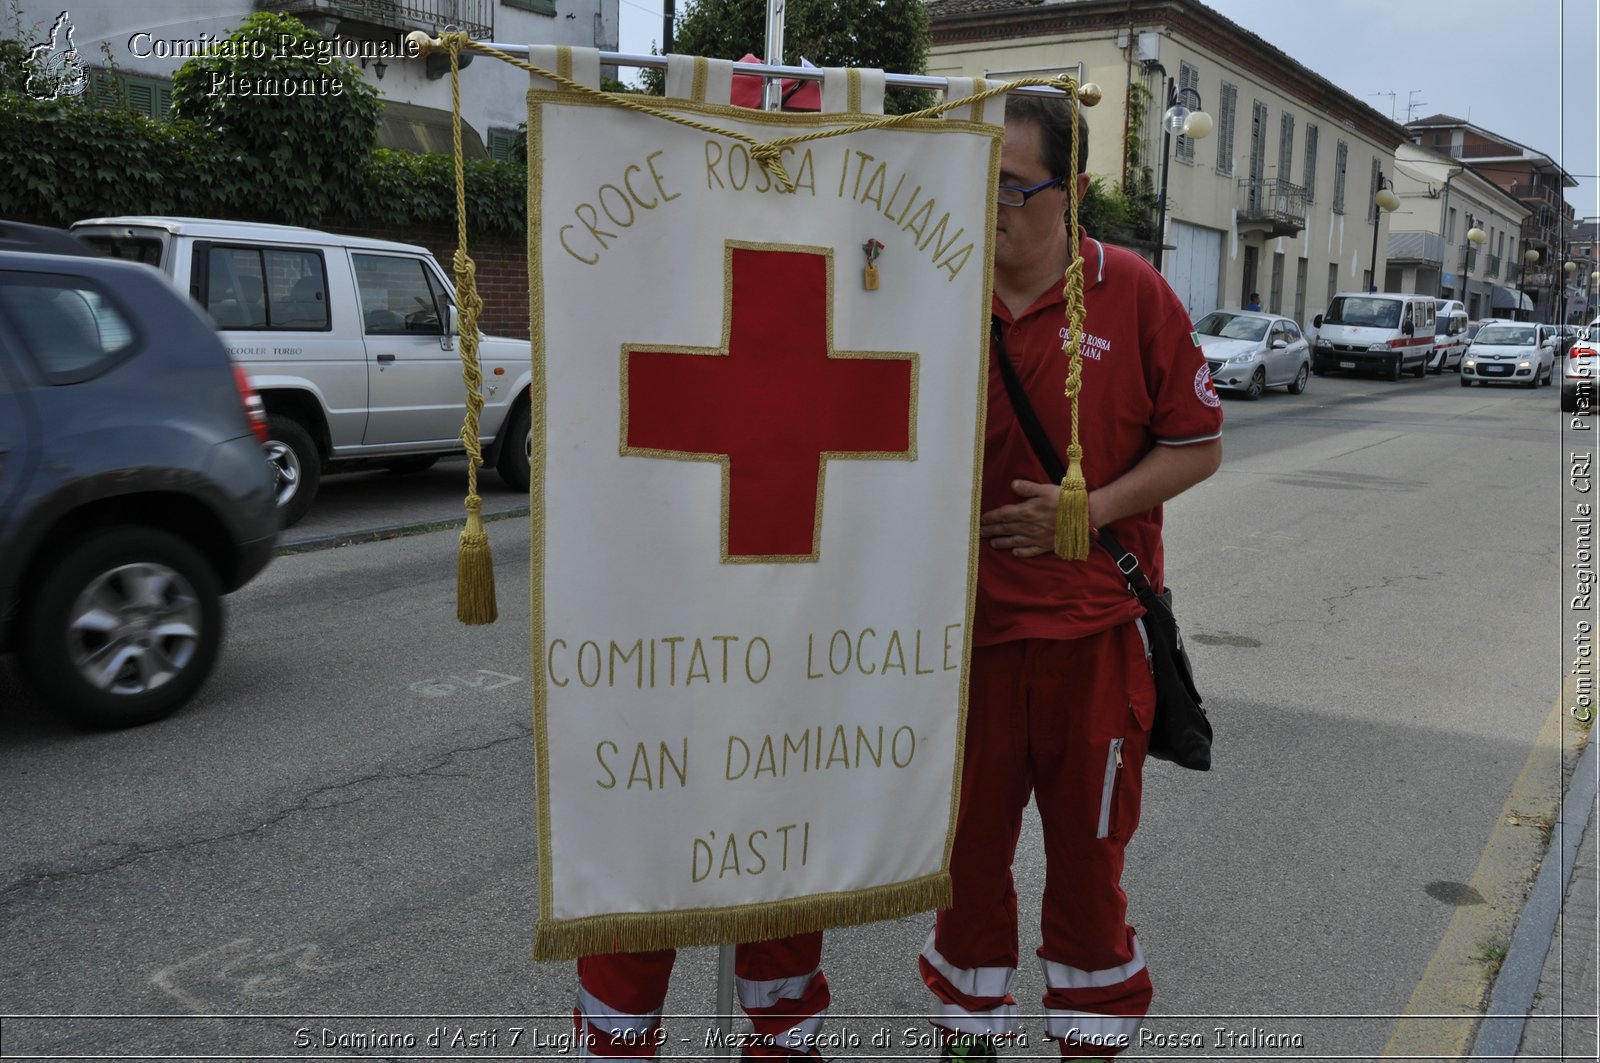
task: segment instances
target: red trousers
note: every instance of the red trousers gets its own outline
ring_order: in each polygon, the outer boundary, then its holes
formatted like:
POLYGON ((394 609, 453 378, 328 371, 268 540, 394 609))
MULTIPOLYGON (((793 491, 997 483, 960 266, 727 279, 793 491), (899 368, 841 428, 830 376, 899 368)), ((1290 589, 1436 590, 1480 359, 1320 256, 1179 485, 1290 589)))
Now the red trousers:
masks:
MULTIPOLYGON (((820 969, 822 938, 821 932, 735 946, 736 989, 739 1002, 753 1023, 756 1040, 742 1049, 745 1058, 819 1057, 814 1046, 830 1001, 827 979, 820 969)), ((579 991, 573 1019, 581 1042, 580 1057, 619 1060, 652 1060, 665 1037, 660 1018, 676 953, 672 950, 587 956, 578 959, 579 991)), ((703 1046, 706 1030, 685 1030, 677 1034, 703 1046)))
POLYGON ((918 966, 934 997, 931 1020, 946 1031, 1009 1036, 1017 1031, 1016 1006, 1010 992, 1018 964, 1017 900, 1011 869, 1026 803, 1034 795, 1042 822, 1046 864, 1039 956, 1046 978, 1047 1035, 1060 1041, 1062 1056, 1110 1056, 1133 1043, 1153 992, 1134 929, 1126 924, 1126 897, 1120 886, 1125 846, 1138 824, 1144 762, 1156 697, 1139 624, 1129 623, 1089 637, 1068 641, 1026 640, 973 649, 960 806, 952 855, 953 905, 940 913, 918 966))

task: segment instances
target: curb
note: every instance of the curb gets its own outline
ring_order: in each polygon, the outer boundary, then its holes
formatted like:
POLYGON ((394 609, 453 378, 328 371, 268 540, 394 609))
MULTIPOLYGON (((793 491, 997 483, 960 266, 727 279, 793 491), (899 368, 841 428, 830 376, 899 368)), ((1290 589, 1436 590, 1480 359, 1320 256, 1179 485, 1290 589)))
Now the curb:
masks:
POLYGON ((1546 855, 1498 975, 1471 1056, 1508 1061, 1516 1056, 1536 994, 1585 830, 1592 828, 1597 790, 1597 744, 1591 735, 1576 766, 1570 787, 1563 800, 1556 828, 1559 841, 1546 855))
MULTIPOLYGON (((466 521, 465 516, 452 519, 395 524, 361 531, 329 534, 315 538, 278 545, 273 556, 278 557, 380 541, 443 530, 464 528, 466 521)), ((522 506, 508 510, 480 514, 482 522, 489 523, 512 518, 530 516, 530 506, 522 506)))

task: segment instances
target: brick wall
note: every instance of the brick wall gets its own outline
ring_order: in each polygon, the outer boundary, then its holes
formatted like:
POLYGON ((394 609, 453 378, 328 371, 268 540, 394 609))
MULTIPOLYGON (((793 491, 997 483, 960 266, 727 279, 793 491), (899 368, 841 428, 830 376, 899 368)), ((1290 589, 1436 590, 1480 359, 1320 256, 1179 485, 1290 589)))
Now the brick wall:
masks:
MULTIPOLYGON (((484 306, 480 329, 484 334, 525 339, 529 337, 529 296, 526 266, 526 236, 477 236, 468 238, 468 253, 474 263, 477 287, 484 306)), ((364 227, 340 227, 335 230, 346 234, 398 241, 428 247, 453 282, 452 260, 457 245, 454 225, 429 225, 403 229, 364 227)))

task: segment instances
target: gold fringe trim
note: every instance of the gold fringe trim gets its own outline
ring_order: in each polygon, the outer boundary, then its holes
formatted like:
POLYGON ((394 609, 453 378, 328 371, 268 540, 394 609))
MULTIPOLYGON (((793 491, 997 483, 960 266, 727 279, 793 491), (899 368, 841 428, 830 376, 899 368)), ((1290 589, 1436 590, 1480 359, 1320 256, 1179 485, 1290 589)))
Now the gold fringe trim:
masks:
POLYGON ((604 915, 565 920, 538 919, 535 927, 534 958, 538 962, 570 960, 579 956, 690 947, 765 940, 839 927, 893 919, 952 904, 952 884, 946 871, 920 878, 846 893, 827 894, 728 908, 604 915))
POLYGON ((493 623, 497 618, 497 606, 491 550, 481 517, 481 499, 473 494, 466 499, 467 521, 460 535, 458 551, 457 594, 457 618, 466 625, 483 625, 493 623))
MULTIPOLYGON (((1071 257, 1062 283, 1068 334, 1061 348, 1069 361, 1064 393, 1070 404, 1070 436, 1067 468, 1061 484, 1055 533, 1055 552, 1061 558, 1074 561, 1086 560, 1089 556, 1090 532, 1088 493, 1081 462, 1083 451, 1080 439, 1080 399, 1082 384, 1082 339, 1085 315, 1084 294, 1084 264, 1080 253, 1079 204, 1076 179, 1066 181, 1069 201, 1068 230, 1072 244, 1071 257)), ((1080 159, 1079 126, 1075 119, 1071 125, 1072 159, 1080 159)), ((1075 113, 1079 103, 1075 82, 1069 90, 1075 113)))
POLYGON ((1069 463, 1061 484, 1058 506, 1055 540, 1055 551, 1059 557, 1070 560, 1085 560, 1088 556, 1090 541, 1089 536, 1088 493, 1081 466, 1081 446, 1074 444, 1069 447, 1069 463))
POLYGON ((492 556, 481 516, 481 500, 477 491, 477 471, 483 463, 479 439, 481 410, 483 406, 481 365, 478 356, 479 336, 478 321, 484 307, 475 283, 475 265, 467 251, 464 157, 462 149, 459 68, 460 48, 450 49, 452 105, 452 123, 458 240, 452 263, 456 289, 457 325, 466 410, 460 437, 468 458, 468 493, 464 501, 467 517, 458 548, 457 618, 466 625, 492 624, 497 618, 492 556))

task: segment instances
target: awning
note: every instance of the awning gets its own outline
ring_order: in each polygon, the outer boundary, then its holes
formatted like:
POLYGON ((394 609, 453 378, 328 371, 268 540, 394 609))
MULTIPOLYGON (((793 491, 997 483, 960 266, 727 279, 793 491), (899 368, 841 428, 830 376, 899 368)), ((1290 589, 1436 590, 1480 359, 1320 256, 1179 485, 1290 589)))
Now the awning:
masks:
MULTIPOLYGON (((452 116, 449 110, 387 100, 383 102, 382 121, 378 134, 378 143, 381 147, 412 152, 449 154, 453 153, 452 116)), ((462 127, 462 147, 466 158, 488 158, 489 154, 478 132, 463 120, 462 127)))
POLYGON ((1507 309, 1530 311, 1534 309, 1533 303, 1526 294, 1519 291, 1501 286, 1496 286, 1491 296, 1491 307, 1496 310, 1507 309))

